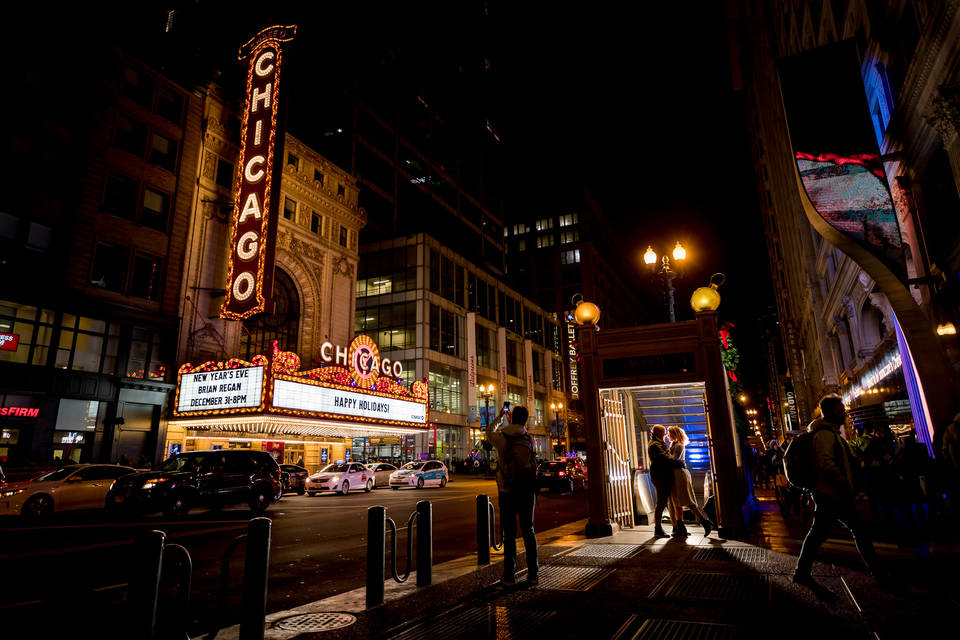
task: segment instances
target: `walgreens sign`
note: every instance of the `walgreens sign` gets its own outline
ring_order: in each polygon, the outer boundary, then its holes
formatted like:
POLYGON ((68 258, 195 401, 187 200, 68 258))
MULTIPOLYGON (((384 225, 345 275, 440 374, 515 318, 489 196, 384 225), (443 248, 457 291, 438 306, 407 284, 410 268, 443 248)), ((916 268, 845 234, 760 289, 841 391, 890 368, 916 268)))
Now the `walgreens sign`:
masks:
POLYGON ((19 334, 6 333, 0 332, 0 350, 15 351, 18 349, 19 339, 19 334))

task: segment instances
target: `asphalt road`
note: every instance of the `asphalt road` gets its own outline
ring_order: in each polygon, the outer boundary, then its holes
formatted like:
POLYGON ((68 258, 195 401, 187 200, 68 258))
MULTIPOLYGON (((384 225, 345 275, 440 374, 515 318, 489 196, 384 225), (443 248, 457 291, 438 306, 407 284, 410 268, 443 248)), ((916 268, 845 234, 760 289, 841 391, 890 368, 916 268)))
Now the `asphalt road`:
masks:
MULTIPOLYGON (((101 637, 122 636, 134 624, 123 617, 136 537, 148 530, 165 531, 168 542, 183 545, 191 554, 193 565, 190 616, 193 635, 209 630, 219 617, 218 601, 222 555, 232 540, 245 532, 252 511, 239 507, 215 513, 197 509, 185 517, 170 521, 157 515, 128 520, 111 520, 104 512, 57 517, 36 527, 17 519, 0 520, 0 566, 4 567, 0 581, 0 620, 32 622, 51 634, 95 630, 101 637)), ((322 494, 315 497, 288 495, 266 512, 273 522, 267 612, 290 608, 363 586, 365 578, 367 508, 373 505, 384 505, 398 526, 400 555, 405 555, 407 520, 419 500, 430 500, 433 506, 435 564, 475 552, 475 496, 486 492, 496 503, 496 486, 492 480, 459 476, 444 488, 362 491, 348 495, 322 494)), ((587 491, 572 494, 542 493, 538 499, 536 526, 540 532, 587 516, 587 491)), ((243 551, 242 545, 232 561, 224 621, 231 624, 238 620, 241 594, 243 551)), ((159 612, 161 625, 179 616, 168 607, 159 612)), ((171 597, 175 591, 171 583, 163 591, 171 597)), ((405 556, 400 563, 401 572, 406 566, 405 556)))

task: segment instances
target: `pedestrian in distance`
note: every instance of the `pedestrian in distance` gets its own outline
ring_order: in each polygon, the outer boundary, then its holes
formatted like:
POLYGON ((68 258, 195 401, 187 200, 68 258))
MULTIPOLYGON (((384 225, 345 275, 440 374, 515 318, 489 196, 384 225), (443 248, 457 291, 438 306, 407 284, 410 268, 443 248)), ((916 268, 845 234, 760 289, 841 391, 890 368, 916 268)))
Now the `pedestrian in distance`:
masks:
POLYGON ((524 406, 515 406, 511 413, 511 423, 502 428, 492 425, 487 427, 485 437, 496 448, 500 462, 496 476, 499 494, 500 518, 503 532, 504 564, 501 586, 512 586, 516 585, 516 532, 518 519, 526 553, 527 573, 527 582, 536 586, 539 581, 538 547, 534 526, 537 486, 535 446, 532 436, 525 429, 529 411, 524 406))
POLYGON ((813 484, 812 490, 815 507, 813 523, 804 540, 793 577, 794 582, 811 588, 820 596, 833 601, 836 597, 814 580, 811 573, 815 556, 829 535, 837 521, 841 522, 851 533, 861 558, 874 577, 881 582, 885 582, 885 576, 881 573, 873 545, 866 528, 857 512, 855 503, 857 472, 857 461, 847 442, 840 437, 840 429, 845 420, 846 410, 842 400, 835 396, 827 396, 820 403, 822 418, 812 421, 806 429, 811 433, 813 484))
POLYGON ((698 505, 692 484, 692 479, 684 460, 685 448, 689 443, 689 439, 684 430, 678 426, 672 426, 667 429, 667 436, 670 442, 669 449, 671 456, 683 465, 674 469, 674 481, 671 493, 671 499, 673 503, 673 514, 675 519, 673 537, 687 536, 687 532, 683 520, 683 508, 689 508, 697 517, 699 522, 704 529, 704 537, 708 536, 716 526, 698 505))
MULTIPOLYGON (((650 476, 656 492, 656 503, 654 515, 655 530, 654 535, 662 538, 667 535, 662 526, 663 511, 670 505, 671 494, 675 479, 674 470, 680 467, 680 463, 671 456, 669 449, 664 440, 666 429, 663 425, 657 424, 652 426, 648 448, 648 455, 650 462, 650 476)), ((677 527, 678 515, 674 513, 671 505, 671 514, 674 525, 674 534, 678 533, 677 527)))

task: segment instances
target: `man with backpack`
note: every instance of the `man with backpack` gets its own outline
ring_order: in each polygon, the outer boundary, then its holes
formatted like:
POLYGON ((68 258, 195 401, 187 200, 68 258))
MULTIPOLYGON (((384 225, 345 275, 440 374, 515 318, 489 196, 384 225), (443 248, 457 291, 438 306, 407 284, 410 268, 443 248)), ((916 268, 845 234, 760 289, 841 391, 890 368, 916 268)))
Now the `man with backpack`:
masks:
POLYGON ((845 423, 846 410, 841 399, 835 396, 827 396, 820 403, 822 418, 812 421, 807 429, 808 433, 795 438, 785 456, 786 471, 790 482, 812 491, 815 504, 814 521, 804 540, 793 578, 794 582, 807 586, 826 596, 825 590, 810 576, 815 555, 826 540, 838 519, 851 532, 862 559, 876 579, 882 580, 873 546, 865 526, 857 513, 855 499, 858 476, 858 462, 850 448, 840 435, 840 428, 845 423), (803 467, 810 468, 806 473, 802 471, 803 467))
POLYGON ((504 570, 501 583, 504 587, 516 585, 515 573, 517 552, 516 543, 516 525, 518 518, 524 542, 528 572, 527 582, 534 585, 538 584, 538 549, 534 526, 534 516, 537 486, 537 462, 534 450, 534 441, 524 428, 528 418, 528 410, 522 406, 515 406, 511 414, 511 423, 499 430, 495 424, 487 427, 485 437, 496 449, 499 459, 497 478, 499 494, 500 520, 502 525, 504 553, 504 570))

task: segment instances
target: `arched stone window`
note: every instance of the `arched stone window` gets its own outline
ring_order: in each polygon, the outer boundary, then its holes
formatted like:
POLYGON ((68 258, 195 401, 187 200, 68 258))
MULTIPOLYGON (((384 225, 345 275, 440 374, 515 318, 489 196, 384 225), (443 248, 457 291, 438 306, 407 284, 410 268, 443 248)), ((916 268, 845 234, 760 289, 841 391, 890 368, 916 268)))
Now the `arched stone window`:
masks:
POLYGON ((284 351, 297 352, 301 304, 300 297, 293 281, 287 273, 277 266, 274 277, 273 292, 276 308, 274 314, 266 314, 244 321, 241 342, 241 351, 247 360, 258 354, 270 355, 273 340, 278 340, 279 348, 284 351))

